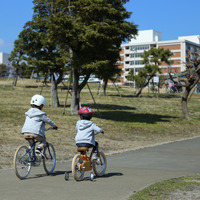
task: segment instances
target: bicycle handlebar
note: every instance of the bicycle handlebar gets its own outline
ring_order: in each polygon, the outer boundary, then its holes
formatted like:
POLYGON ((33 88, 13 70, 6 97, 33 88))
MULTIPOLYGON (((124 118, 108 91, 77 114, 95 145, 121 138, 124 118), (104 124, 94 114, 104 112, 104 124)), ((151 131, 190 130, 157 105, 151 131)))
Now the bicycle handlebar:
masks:
POLYGON ((51 129, 57 130, 59 129, 54 129, 54 127, 50 127, 46 129, 43 131, 47 131, 51 129))
POLYGON ((106 134, 104 132, 100 132, 93 134, 96 135, 99 133, 103 133, 101 134, 104 135, 106 134))

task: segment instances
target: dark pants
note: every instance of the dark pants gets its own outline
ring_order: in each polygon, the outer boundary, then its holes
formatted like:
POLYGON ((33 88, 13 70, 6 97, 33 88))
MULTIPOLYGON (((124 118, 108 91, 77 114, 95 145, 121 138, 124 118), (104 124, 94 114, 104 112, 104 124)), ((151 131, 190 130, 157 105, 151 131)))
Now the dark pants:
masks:
POLYGON ((76 144, 78 148, 79 147, 84 147, 93 148, 94 153, 95 152, 98 152, 98 142, 95 141, 95 147, 93 144, 85 143, 78 143, 76 144))

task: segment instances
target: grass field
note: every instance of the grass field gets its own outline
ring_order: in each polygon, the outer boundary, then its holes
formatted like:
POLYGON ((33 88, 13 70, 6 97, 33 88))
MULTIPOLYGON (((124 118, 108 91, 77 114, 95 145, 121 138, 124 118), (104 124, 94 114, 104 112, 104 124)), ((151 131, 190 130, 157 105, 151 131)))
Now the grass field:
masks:
POLYGON ((133 195, 129 200, 191 200, 195 200, 199 199, 200 195, 200 183, 199 178, 200 180, 200 175, 198 174, 194 176, 180 177, 167 180, 166 180, 153 184, 146 188, 133 195))
MULTIPOLYGON (((168 141, 173 141, 178 139, 191 137, 199 135, 200 122, 199 117, 200 109, 199 105, 200 101, 199 94, 194 94, 191 99, 188 106, 193 120, 188 121, 182 118, 181 103, 181 94, 169 94, 161 93, 157 95, 153 94, 144 93, 141 98, 135 98, 133 94, 133 89, 129 87, 120 86, 119 90, 122 96, 120 97, 114 86, 108 86, 107 96, 97 96, 98 84, 90 84, 90 86, 96 102, 96 107, 86 86, 81 93, 81 104, 92 107, 95 112, 95 114, 92 120, 100 127, 104 129, 106 136, 99 135, 95 138, 99 143, 100 149, 107 153, 116 152, 123 150, 128 150, 142 146, 168 141), (101 117, 97 111, 98 107, 101 117)), ((19 80, 17 87, 11 87, 12 80, 0 79, 0 154, 1 158, 0 163, 0 168, 7 166, 12 164, 13 156, 17 146, 26 143, 21 133, 21 129, 24 123, 25 117, 25 113, 30 107, 29 103, 31 98, 34 94, 39 94, 41 89, 42 83, 38 83, 34 80, 19 80)), ((44 88, 42 94, 47 100, 48 105, 44 109, 50 119, 54 121, 59 128, 59 131, 52 131, 46 132, 47 140, 53 144, 56 150, 58 161, 63 161, 72 158, 76 152, 76 148, 74 139, 75 135, 75 125, 79 117, 76 115, 71 115, 70 111, 71 95, 67 100, 67 104, 64 116, 63 114, 66 91, 62 91, 58 89, 61 107, 57 108, 49 107, 50 101, 50 86, 44 88)))

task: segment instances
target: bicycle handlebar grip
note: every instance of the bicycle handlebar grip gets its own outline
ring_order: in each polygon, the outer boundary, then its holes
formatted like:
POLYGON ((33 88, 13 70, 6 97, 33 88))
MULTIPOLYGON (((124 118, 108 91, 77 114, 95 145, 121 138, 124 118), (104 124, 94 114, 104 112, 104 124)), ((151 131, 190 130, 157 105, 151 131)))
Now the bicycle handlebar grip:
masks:
POLYGON ((52 129, 57 130, 58 129, 57 125, 56 127, 52 127, 52 129))

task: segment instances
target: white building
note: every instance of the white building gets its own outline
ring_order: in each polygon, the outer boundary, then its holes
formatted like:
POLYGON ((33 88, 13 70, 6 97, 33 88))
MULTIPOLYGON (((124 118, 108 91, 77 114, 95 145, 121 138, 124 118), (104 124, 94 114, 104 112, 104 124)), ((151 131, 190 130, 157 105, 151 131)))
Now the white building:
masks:
POLYGON ((140 63, 143 60, 141 56, 144 52, 145 50, 148 51, 151 47, 169 49, 173 54, 174 55, 170 58, 175 62, 170 66, 165 65, 167 64, 163 64, 160 66, 162 69, 162 76, 163 76, 167 77, 169 68, 170 67, 172 73, 174 72, 179 73, 185 70, 185 64, 183 64, 187 62, 187 59, 186 59, 188 51, 192 51, 197 52, 200 47, 200 35, 188 36, 180 37, 176 40, 162 41, 162 33, 154 30, 146 30, 142 31, 139 31, 137 36, 130 41, 129 43, 121 45, 121 49, 120 55, 122 62, 120 68, 122 68, 124 72, 122 75, 122 82, 126 82, 128 73, 130 70, 134 70, 135 74, 140 70, 144 68, 144 65, 140 63))
POLYGON ((138 35, 134 38, 131 39, 130 43, 135 43, 135 42, 137 43, 150 42, 154 41, 157 42, 162 40, 162 33, 154 30, 142 30, 144 31, 139 31, 138 35))
POLYGON ((12 71, 13 68, 9 60, 8 59, 10 56, 10 54, 6 53, 0 52, 0 64, 5 64, 7 67, 7 75, 9 75, 12 71))

